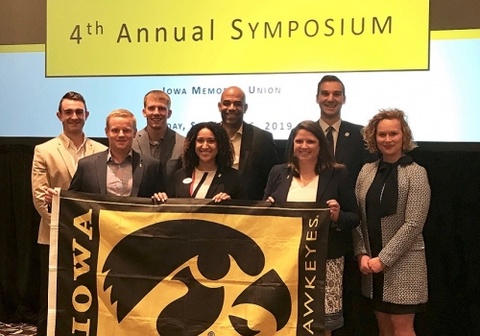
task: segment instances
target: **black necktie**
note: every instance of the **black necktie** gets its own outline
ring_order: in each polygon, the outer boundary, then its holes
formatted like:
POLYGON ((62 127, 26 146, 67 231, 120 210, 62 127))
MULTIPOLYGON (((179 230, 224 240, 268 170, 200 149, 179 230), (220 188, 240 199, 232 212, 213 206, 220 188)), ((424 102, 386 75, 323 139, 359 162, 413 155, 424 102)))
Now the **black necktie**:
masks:
POLYGON ((335 154, 334 151, 334 141, 332 132, 334 128, 331 126, 330 125, 327 129, 326 138, 328 146, 333 156, 335 154))

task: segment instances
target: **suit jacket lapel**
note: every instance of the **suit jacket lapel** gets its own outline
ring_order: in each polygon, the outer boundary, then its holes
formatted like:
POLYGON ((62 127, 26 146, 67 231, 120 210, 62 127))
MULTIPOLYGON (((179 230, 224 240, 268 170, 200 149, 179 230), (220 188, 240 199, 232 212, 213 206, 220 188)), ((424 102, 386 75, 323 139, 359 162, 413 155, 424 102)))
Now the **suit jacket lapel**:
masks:
POLYGON ((187 176, 185 173, 180 183, 175 185, 177 197, 189 197, 191 196, 190 193, 191 184, 193 183, 191 176, 187 176), (185 180, 188 179, 190 180, 185 180))
POLYGON ((138 132, 136 139, 136 140, 138 143, 138 145, 140 152, 141 153, 145 155, 150 155, 150 143, 148 134, 146 130, 144 129, 143 129, 138 132))
POLYGON ((85 146, 85 156, 88 156, 94 154, 95 152, 94 148, 90 139, 87 139, 85 146))
POLYGON ((132 160, 133 174, 132 191, 131 196, 135 197, 138 195, 139 189, 140 186, 142 181, 144 170, 144 166, 141 158, 139 154, 134 151, 132 151, 132 160))
POLYGON ((163 143, 159 146, 161 146, 160 156, 160 160, 162 164, 166 164, 165 163, 171 155, 175 142, 175 132, 174 132, 168 128, 167 129, 165 133, 163 143))
POLYGON ((65 147, 61 139, 59 137, 59 140, 57 144, 57 148, 62 159, 67 169, 70 176, 71 179, 75 173, 76 169, 75 162, 71 155, 65 147))
POLYGON ((106 151, 99 154, 95 162, 96 173, 100 191, 100 194, 102 194, 106 195, 107 193, 106 181, 107 167, 107 155, 108 151, 106 151))
POLYGON ((319 177, 318 187, 317 194, 317 202, 321 199, 326 190, 332 174, 334 170, 330 169, 328 170, 323 172, 319 177))
POLYGON ((337 162, 344 162, 342 161, 345 151, 345 150, 348 145, 350 133, 349 131, 343 122, 342 122, 339 130, 338 135, 335 153, 335 158, 337 162))
POLYGON ((240 152, 239 173, 242 175, 244 171, 247 164, 248 158, 252 147, 253 139, 253 127, 252 127, 244 122, 243 125, 243 132, 242 136, 240 152))
POLYGON ((214 177, 210 186, 208 190, 205 198, 213 198, 215 195, 224 190, 219 190, 219 187, 224 184, 224 174, 221 173, 217 171, 216 175, 214 177))

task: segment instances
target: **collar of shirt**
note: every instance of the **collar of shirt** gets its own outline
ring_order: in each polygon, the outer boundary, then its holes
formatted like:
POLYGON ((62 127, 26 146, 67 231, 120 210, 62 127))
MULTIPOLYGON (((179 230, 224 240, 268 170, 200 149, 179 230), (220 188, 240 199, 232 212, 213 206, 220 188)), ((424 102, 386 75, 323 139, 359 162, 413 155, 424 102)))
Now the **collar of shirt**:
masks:
POLYGON ((341 119, 340 119, 332 125, 328 125, 326 122, 321 119, 319 121, 320 126, 324 132, 325 133, 327 132, 327 128, 331 126, 332 126, 336 133, 338 133, 341 125, 341 119))
MULTIPOLYGON (((241 137, 243 133, 243 121, 240 127, 236 132, 234 136, 230 138, 232 140, 238 136, 239 135, 241 137)), ((221 123, 219 124, 223 126, 223 122, 219 122, 221 123)))
POLYGON ((164 129, 163 133, 160 138, 161 139, 154 141, 156 140, 151 140, 150 134, 149 133, 146 127, 144 129, 147 134, 149 141, 150 145, 155 146, 159 145, 160 144, 164 141, 165 133, 166 135, 167 128, 164 129))
MULTIPOLYGON (((121 164, 125 162, 127 162, 127 160, 132 161, 133 154, 131 149, 130 151, 123 161, 119 163, 118 164, 121 164)), ((110 149, 108 150, 107 159, 107 163, 113 163, 117 164, 115 161, 114 160, 111 155, 110 149)))
POLYGON ((240 135, 240 137, 243 133, 243 122, 240 127, 237 131, 235 136, 240 135))
POLYGON ((239 129, 238 129, 234 136, 230 138, 234 151, 234 160, 232 166, 233 168, 238 169, 239 165, 240 157, 240 152, 242 139, 243 127, 243 122, 241 126, 239 129))
POLYGON ((66 134, 62 132, 59 137, 64 144, 66 148, 72 148, 76 150, 85 147, 85 146, 87 139, 83 133, 82 132, 83 137, 83 141, 81 145, 77 148, 74 143, 66 134))
POLYGON ((82 132, 83 140, 82 144, 78 147, 76 147, 74 143, 66 134, 62 132, 59 137, 63 144, 65 148, 70 154, 72 158, 74 166, 76 167, 78 163, 78 161, 86 155, 86 143, 87 139, 86 137, 82 132))

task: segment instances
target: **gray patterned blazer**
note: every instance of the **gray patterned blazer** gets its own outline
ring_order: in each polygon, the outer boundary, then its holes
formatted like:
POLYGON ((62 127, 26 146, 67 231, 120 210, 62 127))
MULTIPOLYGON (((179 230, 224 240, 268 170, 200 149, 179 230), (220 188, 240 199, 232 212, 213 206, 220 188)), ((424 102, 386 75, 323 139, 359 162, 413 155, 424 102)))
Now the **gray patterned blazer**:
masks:
MULTIPOLYGON (((378 256, 385 265, 384 278, 383 301, 398 304, 415 304, 424 303, 428 301, 427 278, 427 273, 424 242, 422 232, 429 208, 430 200, 430 189, 426 170, 415 163, 404 166, 398 166, 398 199, 397 214, 381 218, 383 248, 378 256)), ((366 217, 366 196, 376 174, 379 161, 363 165, 357 181, 355 191, 361 213, 361 224, 354 231, 354 255, 365 254, 372 256, 371 252, 366 217)), ((362 275, 362 294, 372 299, 373 293, 372 275, 362 275)))

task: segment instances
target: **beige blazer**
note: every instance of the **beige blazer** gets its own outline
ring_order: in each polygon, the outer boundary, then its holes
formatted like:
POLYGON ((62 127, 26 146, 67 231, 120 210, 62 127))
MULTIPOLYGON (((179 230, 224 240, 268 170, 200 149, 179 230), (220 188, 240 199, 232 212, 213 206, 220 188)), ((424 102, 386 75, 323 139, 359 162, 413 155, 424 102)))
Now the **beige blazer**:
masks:
MULTIPOLYGON (((35 147, 32 168, 31 180, 33 201, 35 208, 41 217, 37 242, 40 244, 49 245, 50 241, 50 225, 51 217, 44 199, 45 195, 45 191, 48 187, 53 188, 58 187, 67 191, 76 169, 75 161, 67 149, 67 142, 63 139, 65 135, 61 135, 35 147)), ((101 143, 88 139, 86 141, 85 156, 93 154, 97 152, 106 150, 108 148, 101 143)))

